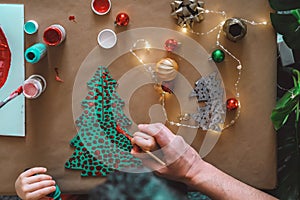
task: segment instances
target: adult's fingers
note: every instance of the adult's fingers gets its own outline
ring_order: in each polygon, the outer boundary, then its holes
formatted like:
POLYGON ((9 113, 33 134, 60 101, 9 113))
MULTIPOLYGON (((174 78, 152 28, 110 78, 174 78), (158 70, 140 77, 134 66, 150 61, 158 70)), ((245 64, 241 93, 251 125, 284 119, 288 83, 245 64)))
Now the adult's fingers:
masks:
POLYGON ((149 140, 154 139, 153 137, 145 133, 141 132, 135 132, 133 135, 133 137, 136 136, 142 137, 149 140))
POLYGON ((138 125, 139 130, 151 136, 153 136, 160 147, 163 147, 169 144, 175 137, 175 136, 167 127, 160 123, 155 123, 157 124, 142 124, 138 125))
POLYGON ((151 156, 147 155, 148 154, 142 151, 138 151, 134 149, 133 150, 132 148, 131 153, 133 156, 142 160, 145 159, 149 159, 150 157, 151 156))
POLYGON ((158 149, 158 147, 154 138, 154 137, 151 136, 141 132, 137 132, 133 134, 133 136, 132 143, 138 145, 142 149, 146 151, 153 151, 157 149, 158 149))

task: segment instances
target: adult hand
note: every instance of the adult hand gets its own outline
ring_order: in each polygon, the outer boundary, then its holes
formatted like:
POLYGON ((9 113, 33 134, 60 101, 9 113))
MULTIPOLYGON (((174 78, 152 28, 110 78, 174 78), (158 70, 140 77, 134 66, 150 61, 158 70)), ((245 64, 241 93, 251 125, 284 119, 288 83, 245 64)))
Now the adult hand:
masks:
POLYGON ((40 200, 49 199, 46 195, 51 193, 55 191, 56 190, 55 183, 51 176, 45 174, 47 170, 46 168, 42 167, 34 167, 20 174, 15 183, 15 187, 17 194, 21 199, 26 200, 40 200))
POLYGON ((183 182, 189 184, 197 173, 200 173, 201 166, 206 163, 201 159, 199 155, 191 146, 187 144, 181 136, 175 136, 165 125, 158 123, 156 124, 140 124, 138 127, 139 131, 133 134, 133 138, 131 142, 135 145, 138 145, 142 150, 147 151, 152 151, 157 150, 153 154, 157 155, 161 154, 162 159, 166 162, 166 166, 164 166, 147 155, 139 151, 135 148, 132 149, 131 153, 142 160, 144 165, 154 170, 161 176, 174 180, 183 182))
POLYGON ((151 124, 147 125, 138 125, 139 132, 134 133, 132 143, 141 147, 142 150, 155 150, 159 147, 163 157, 167 165, 163 166, 154 160, 147 157, 147 154, 142 154, 134 147, 131 152, 134 156, 141 158, 144 164, 150 168, 155 170, 160 175, 170 179, 183 182, 193 188, 206 194, 213 199, 228 200, 226 199, 236 200, 245 199, 246 196, 248 200, 274 200, 275 198, 252 187, 247 185, 228 175, 201 159, 197 152, 184 141, 182 137, 174 135, 168 128, 161 124, 151 124))

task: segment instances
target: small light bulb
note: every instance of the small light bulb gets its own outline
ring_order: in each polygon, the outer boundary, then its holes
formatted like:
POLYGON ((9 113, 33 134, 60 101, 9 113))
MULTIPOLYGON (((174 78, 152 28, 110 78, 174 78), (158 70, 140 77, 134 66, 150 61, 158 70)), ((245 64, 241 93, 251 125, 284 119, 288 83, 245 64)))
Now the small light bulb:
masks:
POLYGON ((183 27, 182 30, 183 33, 187 33, 187 28, 185 27, 183 27))

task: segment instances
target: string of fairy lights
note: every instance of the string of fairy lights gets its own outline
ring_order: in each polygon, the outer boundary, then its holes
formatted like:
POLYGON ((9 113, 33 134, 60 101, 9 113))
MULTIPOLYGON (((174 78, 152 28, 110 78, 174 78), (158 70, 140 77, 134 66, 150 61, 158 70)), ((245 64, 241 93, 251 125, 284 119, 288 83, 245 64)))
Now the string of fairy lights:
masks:
MULTIPOLYGON (((154 83, 155 83, 155 87, 159 87, 160 84, 159 83, 155 70, 149 65, 144 62, 142 58, 137 55, 134 51, 140 43, 143 45, 145 50, 149 50, 151 47, 150 43, 147 40, 143 39, 138 39, 132 46, 130 49, 130 53, 141 63, 146 71, 147 72, 151 74, 151 78, 154 83)), ((160 91, 161 95, 160 101, 162 106, 163 114, 166 120, 170 125, 179 126, 197 129, 201 127, 200 126, 196 126, 180 123, 169 120, 165 106, 165 99, 167 94, 168 93, 164 91, 160 91)))
MULTIPOLYGON (((182 32, 186 33, 187 32, 200 36, 209 35, 214 32, 218 30, 216 37, 216 41, 215 43, 218 51, 224 54, 222 60, 215 60, 213 57, 207 58, 213 60, 218 63, 223 61, 225 54, 229 55, 232 59, 236 61, 237 78, 234 84, 235 97, 237 101, 237 107, 236 111, 235 116, 228 124, 224 124, 222 130, 223 130, 235 124, 239 117, 240 117, 241 109, 239 86, 241 80, 242 70, 243 68, 241 60, 237 58, 237 57, 221 44, 220 39, 223 27, 227 20, 232 19, 227 17, 226 11, 217 11, 204 9, 200 9, 200 11, 197 15, 207 14, 211 13, 212 14, 217 14, 222 17, 222 21, 215 26, 209 30, 205 32, 199 32, 195 31, 191 28, 188 28, 185 21, 181 22, 182 26, 182 32)), ((151 47, 150 43, 144 39, 139 39, 131 46, 130 52, 144 67, 146 71, 150 73, 153 80, 156 86, 159 84, 155 70, 150 66, 145 63, 142 58, 137 55, 134 51, 139 43, 143 43, 144 49, 149 50, 151 47)), ((200 126, 189 125, 169 120, 165 106, 165 98, 168 92, 162 91, 161 94, 161 103, 163 111, 165 117, 167 122, 171 125, 198 129, 200 126)), ((246 26, 245 23, 256 26, 259 25, 267 25, 266 21, 261 22, 257 22, 249 20, 242 18, 232 18, 235 20, 240 20, 239 22, 246 26)), ((189 19, 190 18, 185 18, 184 20, 189 19)))

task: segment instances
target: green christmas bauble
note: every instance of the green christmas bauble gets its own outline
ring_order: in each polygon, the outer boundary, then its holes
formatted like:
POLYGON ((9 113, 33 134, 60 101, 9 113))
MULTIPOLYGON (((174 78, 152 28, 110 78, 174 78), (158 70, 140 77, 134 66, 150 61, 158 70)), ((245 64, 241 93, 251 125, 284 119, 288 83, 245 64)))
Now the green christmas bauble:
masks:
POLYGON ((214 61, 218 63, 222 62, 225 58, 225 54, 222 50, 218 49, 217 48, 214 52, 213 50, 211 57, 213 60, 214 61))

